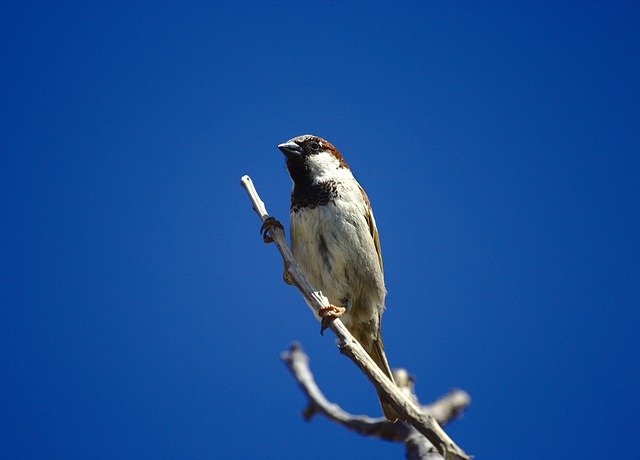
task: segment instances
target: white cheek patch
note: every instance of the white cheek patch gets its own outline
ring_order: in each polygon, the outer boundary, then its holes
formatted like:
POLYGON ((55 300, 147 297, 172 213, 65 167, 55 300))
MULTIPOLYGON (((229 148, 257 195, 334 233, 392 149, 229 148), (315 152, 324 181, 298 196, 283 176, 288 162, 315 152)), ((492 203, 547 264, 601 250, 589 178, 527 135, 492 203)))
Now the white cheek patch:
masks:
POLYGON ((352 177, 350 170, 346 168, 340 167, 340 161, 329 152, 324 151, 313 155, 308 156, 306 160, 308 166, 315 183, 320 183, 332 180, 338 180, 352 177))

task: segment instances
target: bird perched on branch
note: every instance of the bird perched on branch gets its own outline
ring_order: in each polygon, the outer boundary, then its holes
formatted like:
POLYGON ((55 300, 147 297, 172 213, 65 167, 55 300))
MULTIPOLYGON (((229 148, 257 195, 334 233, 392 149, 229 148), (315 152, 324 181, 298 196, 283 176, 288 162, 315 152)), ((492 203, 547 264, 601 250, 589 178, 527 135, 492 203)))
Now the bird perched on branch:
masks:
MULTIPOLYGON (((380 321, 384 306, 386 293, 378 232, 368 197, 363 189, 355 179, 343 157, 331 143, 319 137, 311 135, 303 135, 291 139, 277 146, 286 157, 287 169, 293 181, 290 210, 290 228, 291 248, 296 261, 311 284, 325 294, 331 305, 319 311, 325 329, 330 319, 340 317, 348 329, 392 382, 393 376, 386 358, 380 333, 380 321)), ((381 406, 386 418, 393 422, 398 418, 396 411, 381 398, 381 406)))

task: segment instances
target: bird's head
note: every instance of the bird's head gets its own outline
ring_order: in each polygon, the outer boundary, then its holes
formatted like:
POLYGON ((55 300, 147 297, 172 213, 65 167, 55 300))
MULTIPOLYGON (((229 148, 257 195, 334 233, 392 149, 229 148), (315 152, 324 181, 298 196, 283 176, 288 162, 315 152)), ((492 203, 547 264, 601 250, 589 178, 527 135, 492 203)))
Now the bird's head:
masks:
POLYGON ((278 145, 278 147, 286 157, 287 168, 295 184, 301 181, 309 181, 313 183, 317 183, 333 179, 342 176, 346 173, 350 174, 349 167, 340 153, 330 142, 317 136, 311 135, 300 135, 278 145))

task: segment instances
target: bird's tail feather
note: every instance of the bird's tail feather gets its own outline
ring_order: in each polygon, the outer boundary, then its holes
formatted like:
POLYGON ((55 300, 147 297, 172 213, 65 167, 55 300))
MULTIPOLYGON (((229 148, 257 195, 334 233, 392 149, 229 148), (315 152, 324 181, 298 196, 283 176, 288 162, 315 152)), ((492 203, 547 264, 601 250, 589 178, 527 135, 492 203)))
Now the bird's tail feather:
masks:
MULTIPOLYGON (((395 384, 394 378, 385 355, 382 340, 378 335, 377 339, 372 342, 372 346, 367 350, 371 357, 390 380, 395 384)), ((391 405, 387 403, 379 391, 378 396, 384 416, 392 423, 397 421, 399 417, 398 413, 391 405)))

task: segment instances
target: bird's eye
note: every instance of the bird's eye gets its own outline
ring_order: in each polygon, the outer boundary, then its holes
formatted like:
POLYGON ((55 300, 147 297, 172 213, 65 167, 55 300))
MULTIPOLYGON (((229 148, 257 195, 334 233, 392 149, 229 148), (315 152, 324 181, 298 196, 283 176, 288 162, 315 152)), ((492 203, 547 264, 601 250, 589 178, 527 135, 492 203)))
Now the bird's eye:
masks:
POLYGON ((319 143, 318 143, 314 141, 309 144, 309 147, 312 149, 310 150, 316 151, 320 149, 319 143))

